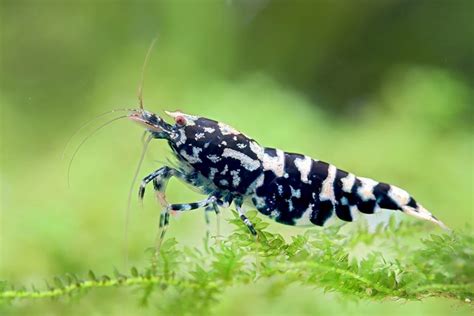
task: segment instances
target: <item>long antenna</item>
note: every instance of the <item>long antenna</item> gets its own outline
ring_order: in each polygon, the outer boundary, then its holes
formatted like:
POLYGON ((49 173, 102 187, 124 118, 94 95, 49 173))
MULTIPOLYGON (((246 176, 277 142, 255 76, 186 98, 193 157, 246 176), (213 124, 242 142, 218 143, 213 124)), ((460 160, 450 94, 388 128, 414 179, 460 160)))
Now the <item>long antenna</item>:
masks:
POLYGON ((124 243, 124 264, 126 269, 128 265, 128 260, 129 244, 128 235, 130 218, 131 208, 132 196, 133 192, 138 176, 141 167, 143 162, 150 142, 153 138, 153 134, 150 134, 143 144, 142 151, 131 183, 128 196, 127 205, 125 212, 124 243))
POLYGON ((155 43, 157 41, 157 37, 155 37, 152 41, 148 49, 144 62, 142 69, 141 78, 138 88, 138 90, 137 94, 139 102, 139 106, 142 111, 144 110, 143 101, 143 89, 145 73, 150 56, 155 43))
POLYGON ((88 139, 94 135, 103 128, 116 121, 128 117, 127 115, 123 115, 118 117, 117 117, 110 120, 100 125, 96 128, 83 139, 79 144, 73 153, 68 164, 67 171, 67 182, 69 188, 70 186, 70 176, 72 164, 76 156, 81 148, 88 139))
MULTIPOLYGON (((145 157, 147 150, 149 144, 153 138, 153 136, 151 133, 145 140, 146 132, 142 136, 143 146, 139 161, 133 177, 128 196, 127 205, 125 212, 124 243, 124 264, 126 268, 128 264, 129 241, 128 238, 129 223, 130 221, 131 205, 132 195, 133 189, 137 180, 140 169, 145 157)), ((138 88, 137 95, 139 103, 139 107, 141 111, 144 111, 143 98, 143 89, 144 83, 145 73, 150 57, 152 51, 155 44, 157 40, 157 37, 155 37, 150 44, 150 45, 146 54, 142 69, 140 82, 138 88)))
POLYGON ((84 129, 88 126, 90 125, 100 118, 101 118, 112 113, 114 113, 124 111, 133 112, 131 111, 136 111, 136 109, 124 108, 117 108, 119 109, 115 109, 104 112, 90 119, 84 123, 71 135, 66 144, 62 154, 62 159, 64 159, 68 150, 69 146, 74 138, 84 129))

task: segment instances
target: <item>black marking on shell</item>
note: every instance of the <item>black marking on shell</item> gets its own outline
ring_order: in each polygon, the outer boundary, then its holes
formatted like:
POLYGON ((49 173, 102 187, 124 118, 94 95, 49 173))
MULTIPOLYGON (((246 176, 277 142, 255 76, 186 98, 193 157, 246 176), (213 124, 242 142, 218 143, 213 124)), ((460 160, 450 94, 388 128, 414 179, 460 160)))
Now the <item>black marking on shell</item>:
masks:
POLYGON ((323 226, 326 221, 332 216, 334 210, 334 206, 332 202, 329 200, 323 200, 325 201, 321 201, 316 205, 316 209, 313 212, 310 219, 312 223, 319 226, 323 226))
POLYGON ((409 206, 415 209, 419 208, 418 207, 418 205, 416 201, 413 197, 410 197, 409 202, 408 201, 407 206, 409 206))
POLYGON ((275 148, 265 148, 264 151, 264 153, 270 156, 271 157, 277 157, 277 153, 275 148))
POLYGON ((377 202, 380 208, 396 210, 400 209, 396 202, 391 199, 388 194, 391 188, 392 187, 388 184, 380 182, 374 188, 374 194, 378 202, 377 202))
POLYGON ((365 201, 360 200, 357 205, 358 208, 360 212, 367 214, 373 214, 376 206, 376 202, 375 200, 371 200, 365 201))
POLYGON ((345 221, 349 221, 349 222, 353 220, 350 209, 350 205, 348 202, 347 194, 342 190, 343 186, 342 179, 348 177, 348 172, 338 169, 336 173, 334 184, 334 191, 336 203, 335 210, 336 214, 340 219, 345 221))

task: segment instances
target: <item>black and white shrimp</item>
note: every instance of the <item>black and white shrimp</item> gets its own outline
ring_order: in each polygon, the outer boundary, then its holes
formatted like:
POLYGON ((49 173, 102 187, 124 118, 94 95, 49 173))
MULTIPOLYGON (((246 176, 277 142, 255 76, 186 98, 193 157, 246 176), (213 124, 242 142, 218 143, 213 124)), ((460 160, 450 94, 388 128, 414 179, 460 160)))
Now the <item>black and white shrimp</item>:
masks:
POLYGON ((131 113, 128 117, 144 126, 152 138, 166 140, 178 162, 178 168, 164 166, 144 177, 139 189, 139 196, 142 200, 148 183, 152 182, 158 198, 163 207, 160 218, 161 241, 169 223, 169 215, 171 211, 183 212, 201 208, 218 212, 220 207, 228 207, 233 203, 241 218, 253 235, 258 234, 245 214, 243 204, 256 208, 261 213, 282 224, 303 226, 312 225, 323 226, 333 217, 349 222, 353 221, 359 213, 372 214, 380 209, 396 210, 418 218, 433 222, 444 228, 447 227, 413 198, 408 192, 396 186, 355 175, 340 169, 333 165, 301 154, 285 152, 279 149, 261 146, 258 142, 226 124, 210 119, 178 112, 165 112, 175 120, 172 125, 153 113, 141 109, 131 113), (176 177, 200 190, 207 198, 197 202, 184 204, 168 204, 165 195, 166 184, 171 177, 176 177))

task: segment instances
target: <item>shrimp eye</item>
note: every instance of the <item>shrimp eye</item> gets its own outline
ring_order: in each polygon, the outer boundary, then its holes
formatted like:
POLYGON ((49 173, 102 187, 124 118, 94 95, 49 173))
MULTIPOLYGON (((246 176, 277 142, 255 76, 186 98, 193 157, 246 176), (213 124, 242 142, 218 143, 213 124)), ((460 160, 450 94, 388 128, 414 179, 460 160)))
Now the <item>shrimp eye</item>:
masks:
POLYGON ((186 118, 183 116, 179 115, 175 117, 175 121, 177 125, 182 126, 186 125, 186 118))

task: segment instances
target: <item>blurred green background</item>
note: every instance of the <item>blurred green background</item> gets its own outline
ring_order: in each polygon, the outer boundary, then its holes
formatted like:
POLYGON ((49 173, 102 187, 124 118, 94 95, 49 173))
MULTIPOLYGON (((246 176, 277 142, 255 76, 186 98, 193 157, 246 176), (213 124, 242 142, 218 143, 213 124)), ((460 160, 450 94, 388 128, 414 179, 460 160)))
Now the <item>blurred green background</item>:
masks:
MULTIPOLYGON (((405 188, 454 230, 474 221, 473 121, 474 107, 474 2, 469 0, 439 1, 326 1, 236 0, 204 1, 1 1, 1 100, 1 146, 0 279, 27 285, 69 272, 85 273, 90 268, 105 274, 122 265, 124 211, 131 179, 141 150, 141 128, 123 119, 100 132, 85 144, 72 167, 70 189, 66 181, 67 162, 76 146, 92 127, 78 134, 61 160, 68 139, 83 123, 105 110, 137 106, 136 90, 144 57, 152 38, 159 35, 145 75, 145 108, 163 115, 163 110, 178 110, 224 121, 258 140, 261 144, 310 155, 361 175, 389 182, 405 188)), ((350 302, 308 287, 292 287, 280 296, 272 297, 267 284, 261 283, 228 291, 214 309, 217 314, 234 315, 395 314, 416 315, 470 314, 472 310, 448 300, 432 299, 421 302, 350 302)), ((20 302, 2 312, 14 314, 126 315, 157 314, 154 304, 140 309, 137 296, 127 289, 96 290, 75 304, 66 301, 20 302)), ((130 227, 131 261, 138 267, 146 266, 144 249, 152 245, 159 211, 151 193, 146 196, 143 210, 134 200, 130 227)), ((200 211, 173 218, 168 234, 186 245, 199 245, 207 229, 200 211)), ((141 171, 140 178, 161 166, 170 154, 165 142, 153 142, 141 171)), ((177 181, 171 181, 168 194, 170 201, 192 201, 199 196, 177 181)), ((301 229, 272 224, 269 230, 296 235, 301 229)), ((231 229, 224 223, 224 231, 231 229)))

